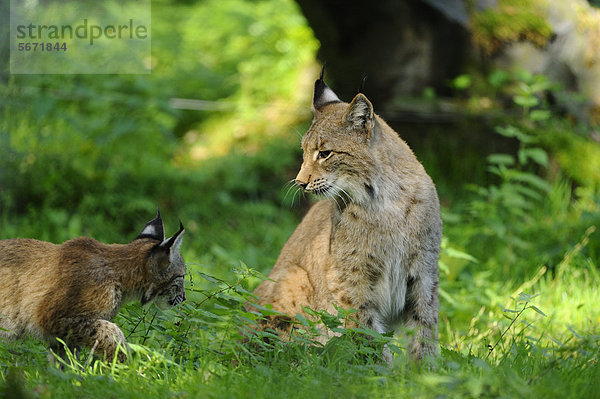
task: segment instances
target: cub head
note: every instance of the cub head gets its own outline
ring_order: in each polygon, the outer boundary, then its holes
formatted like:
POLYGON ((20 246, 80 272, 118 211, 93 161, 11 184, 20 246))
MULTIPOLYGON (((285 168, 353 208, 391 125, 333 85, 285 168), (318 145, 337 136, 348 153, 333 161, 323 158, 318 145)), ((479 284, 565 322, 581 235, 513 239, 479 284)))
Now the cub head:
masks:
POLYGON ((323 71, 320 78, 315 82, 312 108, 314 116, 311 126, 302 139, 303 161, 301 168, 295 180, 296 184, 306 191, 329 197, 341 198, 344 203, 350 201, 358 203, 366 202, 376 194, 371 178, 375 173, 371 147, 374 137, 375 118, 372 104, 363 93, 358 93, 349 104, 342 102, 332 90, 323 82, 323 71))
POLYGON ((184 287, 184 278, 186 273, 186 269, 184 261, 180 253, 180 248, 184 232, 184 228, 180 221, 180 230, 171 237, 165 239, 163 223, 159 211, 156 218, 147 223, 142 231, 136 239, 150 238, 157 241, 156 245, 150 249, 147 257, 149 277, 143 290, 141 301, 143 306, 153 300, 160 309, 167 309, 184 301, 186 298, 184 287))

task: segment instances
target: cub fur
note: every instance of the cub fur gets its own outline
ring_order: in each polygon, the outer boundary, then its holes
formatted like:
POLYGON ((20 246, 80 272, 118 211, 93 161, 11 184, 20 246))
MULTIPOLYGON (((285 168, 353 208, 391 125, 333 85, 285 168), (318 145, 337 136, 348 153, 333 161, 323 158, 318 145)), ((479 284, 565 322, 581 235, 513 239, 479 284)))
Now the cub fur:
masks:
MULTIPOLYGON (((304 190, 324 198, 313 206, 284 246, 267 280, 261 283, 255 291, 261 305, 272 303, 274 309, 289 315, 304 314, 303 306, 336 314, 333 303, 357 310, 356 318, 358 322, 381 333, 392 331, 401 324, 414 331, 409 351, 416 360, 437 353, 438 303, 438 262, 442 229, 438 196, 434 184, 409 147, 385 121, 374 113, 372 105, 364 94, 358 93, 349 104, 342 102, 324 82, 322 74, 315 84, 313 100, 314 120, 302 140, 303 163, 294 182, 304 190)), ((288 335, 291 325, 282 318, 275 318, 265 325, 288 335)))
MULTIPOLYGON (((140 300, 142 305, 154 300, 160 306, 165 308, 179 304, 185 300, 184 277, 186 270, 180 251, 184 230, 181 224, 178 233, 165 240, 162 220, 159 212, 154 219, 147 223, 139 235, 129 244, 104 244, 87 237, 78 237, 59 245, 31 239, 16 239, 0 240, 0 338, 19 338, 28 335, 47 341, 55 351, 62 352, 56 338, 61 338, 71 347, 88 346, 112 361, 118 345, 127 351, 126 339, 119 327, 110 321, 115 316, 123 302, 131 300, 140 300)), ((124 361, 127 357, 125 352, 119 351, 118 361, 124 361)))

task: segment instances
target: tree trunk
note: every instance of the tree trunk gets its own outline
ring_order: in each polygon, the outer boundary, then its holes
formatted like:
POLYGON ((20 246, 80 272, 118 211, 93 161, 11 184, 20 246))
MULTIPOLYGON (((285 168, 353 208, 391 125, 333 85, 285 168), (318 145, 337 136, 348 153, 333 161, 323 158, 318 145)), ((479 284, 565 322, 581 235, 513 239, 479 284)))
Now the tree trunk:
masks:
POLYGON ((448 80, 459 74, 469 47, 469 34, 466 28, 467 17, 461 0, 378 0, 374 1, 314 0, 296 0, 321 44, 318 57, 326 66, 327 82, 343 100, 349 101, 359 88, 364 75, 368 77, 364 91, 380 111, 391 98, 404 95, 420 95, 427 86, 442 94, 449 92, 448 80))

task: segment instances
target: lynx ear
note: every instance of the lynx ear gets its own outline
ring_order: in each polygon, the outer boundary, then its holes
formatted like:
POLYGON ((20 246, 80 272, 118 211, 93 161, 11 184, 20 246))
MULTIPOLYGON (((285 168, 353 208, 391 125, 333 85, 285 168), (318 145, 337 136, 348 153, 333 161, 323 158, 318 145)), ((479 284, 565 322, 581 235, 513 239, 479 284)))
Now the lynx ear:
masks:
POLYGON ((179 253, 181 244, 183 237, 185 231, 183 225, 180 220, 180 227, 179 231, 169 238, 164 240, 159 246, 159 248, 165 251, 169 254, 169 259, 172 263, 175 258, 179 253))
POLYGON ((354 98, 350 104, 344 116, 345 121, 351 124, 354 129, 366 129, 368 132, 368 136, 370 137, 374 122, 374 116, 373 107, 371 103, 363 93, 358 93, 354 98))
POLYGON ((163 222, 159 211, 157 208, 157 216, 153 219, 147 223, 141 232, 136 238, 137 239, 148 238, 155 239, 160 241, 164 240, 164 231, 163 222))
POLYGON ((315 83, 314 87, 313 102, 313 111, 318 112, 324 106, 328 104, 338 102, 342 102, 337 96, 325 83, 323 79, 325 66, 323 66, 320 77, 315 83))

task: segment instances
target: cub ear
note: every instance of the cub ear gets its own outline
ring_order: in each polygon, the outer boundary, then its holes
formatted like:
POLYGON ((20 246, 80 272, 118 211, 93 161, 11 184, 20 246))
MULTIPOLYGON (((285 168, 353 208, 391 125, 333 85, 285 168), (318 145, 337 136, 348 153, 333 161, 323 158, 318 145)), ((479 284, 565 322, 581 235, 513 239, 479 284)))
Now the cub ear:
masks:
POLYGON ((322 107, 328 104, 337 102, 341 102, 337 95, 326 85, 323 79, 325 66, 324 65, 321 71, 320 78, 316 81, 314 86, 313 101, 313 111, 316 113, 321 110, 322 107))
POLYGON ((169 254, 169 259, 172 263, 180 251, 180 248, 184 233, 184 229, 183 225, 180 220, 180 227, 179 231, 169 238, 162 241, 159 247, 162 251, 163 250, 169 254))
POLYGON ((164 239, 164 228, 162 219, 159 211, 157 208, 157 216, 153 219, 147 223, 141 232, 135 239, 149 238, 154 239, 161 241, 165 240, 164 239))
POLYGON ((374 116, 373 107, 371 103, 364 94, 358 93, 349 105, 344 117, 345 121, 351 124, 354 129, 366 129, 368 132, 368 136, 370 137, 374 122, 374 116))

